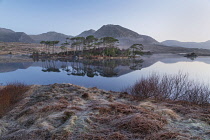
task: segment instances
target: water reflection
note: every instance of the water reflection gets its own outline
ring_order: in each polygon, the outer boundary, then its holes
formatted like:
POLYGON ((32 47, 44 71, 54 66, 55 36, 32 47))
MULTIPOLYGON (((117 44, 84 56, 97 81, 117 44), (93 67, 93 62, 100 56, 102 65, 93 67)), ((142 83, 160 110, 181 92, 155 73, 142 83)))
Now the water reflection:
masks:
POLYGON ((142 56, 143 61, 139 59, 107 60, 81 60, 77 61, 71 60, 68 61, 64 60, 41 60, 34 62, 31 60, 30 62, 8 63, 0 63, 0 83, 6 84, 12 82, 18 81, 27 84, 35 84, 44 85, 58 83, 70 83, 82 86, 89 87, 97 87, 101 89, 119 91, 123 88, 132 85, 143 76, 147 76, 153 72, 165 74, 177 74, 177 72, 181 70, 184 73, 189 73, 190 78, 203 81, 210 84, 210 73, 209 75, 210 67, 210 57, 199 57, 194 60, 188 59, 185 57, 173 54, 159 54, 158 55, 142 56))
POLYGON ((43 60, 42 63, 42 71, 45 72, 60 72, 59 68, 56 66, 56 61, 46 60, 48 61, 43 60))
POLYGON ((116 77, 120 75, 121 71, 126 69, 131 71, 135 70, 139 70, 142 68, 142 64, 143 60, 141 59, 122 59, 118 60, 112 59, 114 60, 80 60, 76 61, 72 60, 73 61, 67 61, 45 60, 41 60, 42 71, 45 72, 62 72, 60 71, 66 72, 67 75, 82 76, 92 77, 96 76, 109 77, 116 77))

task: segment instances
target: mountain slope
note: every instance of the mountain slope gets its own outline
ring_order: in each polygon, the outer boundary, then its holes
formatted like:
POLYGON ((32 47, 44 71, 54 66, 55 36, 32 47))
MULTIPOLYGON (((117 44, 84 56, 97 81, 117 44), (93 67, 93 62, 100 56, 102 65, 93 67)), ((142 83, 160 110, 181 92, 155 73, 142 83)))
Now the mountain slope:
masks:
POLYGON ((161 42, 161 44, 169 46, 177 46, 189 48, 197 48, 210 49, 210 41, 202 42, 182 42, 174 40, 168 40, 161 42))
POLYGON ((28 43, 32 43, 35 41, 29 37, 31 36, 29 36, 23 32, 15 32, 9 29, 1 28, 0 29, 0 41, 5 42, 19 42, 28 43))
POLYGON ((30 35, 30 37, 34 40, 35 40, 36 43, 38 43, 42 41, 60 41, 60 43, 64 43, 67 37, 68 38, 73 36, 69 36, 61 33, 53 32, 48 32, 46 33, 45 33, 37 35, 30 35))
POLYGON ((80 37, 86 37, 90 35, 93 35, 98 38, 107 37, 113 37, 118 39, 119 41, 119 47, 122 48, 127 48, 134 44, 158 44, 158 42, 154 39, 151 37, 145 35, 141 35, 129 29, 123 27, 119 25, 114 25, 108 24, 103 26, 99 29, 97 31, 90 29, 92 30, 89 30, 85 31, 78 35, 80 37))
POLYGON ((90 35, 94 35, 94 34, 96 31, 92 29, 85 31, 78 35, 78 37, 86 37, 90 35))
POLYGON ((133 31, 123 27, 119 25, 104 25, 98 30, 94 33, 94 36, 98 38, 107 37, 107 36, 117 38, 120 42, 119 47, 122 48, 127 48, 134 44, 138 43, 145 44, 158 44, 158 42, 154 39, 151 37, 145 35, 141 35, 133 31))
POLYGON ((0 33, 15 33, 15 32, 9 29, 4 28, 0 28, 0 33))
POLYGON ((99 38, 108 36, 117 38, 128 37, 135 38, 139 38, 140 36, 139 34, 135 32, 125 28, 118 25, 106 25, 102 26, 99 30, 96 31, 94 35, 97 37, 99 37, 99 38))

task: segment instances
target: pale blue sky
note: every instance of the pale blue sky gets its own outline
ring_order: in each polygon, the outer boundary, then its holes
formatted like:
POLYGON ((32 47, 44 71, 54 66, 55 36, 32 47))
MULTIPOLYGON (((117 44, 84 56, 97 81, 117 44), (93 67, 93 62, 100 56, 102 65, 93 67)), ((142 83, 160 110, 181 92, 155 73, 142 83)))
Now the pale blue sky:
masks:
POLYGON ((85 30, 92 29, 98 30, 102 25, 109 24, 117 24, 138 32, 137 33, 151 36, 159 41, 169 40, 192 41, 196 41, 198 42, 210 40, 210 0, 0 0, 0 27, 11 29, 15 31, 22 31, 28 34, 38 34, 49 31, 55 31, 70 35, 76 35, 85 30))

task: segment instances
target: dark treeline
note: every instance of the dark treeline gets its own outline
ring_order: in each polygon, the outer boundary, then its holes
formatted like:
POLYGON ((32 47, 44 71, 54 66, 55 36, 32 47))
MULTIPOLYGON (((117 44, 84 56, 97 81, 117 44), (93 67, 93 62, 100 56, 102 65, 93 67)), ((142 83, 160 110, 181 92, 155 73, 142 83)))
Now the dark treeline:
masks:
POLYGON ((141 44, 134 44, 127 49, 119 49, 119 40, 115 38, 111 37, 95 38, 94 36, 90 35, 91 36, 84 37, 80 37, 66 38, 66 41, 59 46, 59 51, 55 51, 55 46, 60 42, 58 41, 41 41, 40 44, 43 44, 43 51, 40 53, 43 55, 47 54, 51 54, 61 56, 69 56, 69 55, 73 56, 92 57, 96 56, 99 57, 134 57, 137 55, 142 55, 143 45, 141 44))
MULTIPOLYGON (((58 41, 41 41, 40 44, 44 44, 46 46, 45 50, 46 52, 43 51, 42 53, 50 53, 50 49, 52 46, 52 53, 55 53, 55 46, 60 42, 58 41)), ((44 49, 43 48, 43 50, 44 50, 44 49)))

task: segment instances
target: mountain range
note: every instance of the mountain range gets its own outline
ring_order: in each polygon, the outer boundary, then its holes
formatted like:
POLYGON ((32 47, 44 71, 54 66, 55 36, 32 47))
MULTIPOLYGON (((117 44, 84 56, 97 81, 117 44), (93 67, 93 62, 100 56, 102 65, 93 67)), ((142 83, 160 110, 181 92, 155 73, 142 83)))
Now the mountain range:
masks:
MULTIPOLYGON (((210 41, 198 43, 194 42, 181 42, 173 40, 167 40, 163 42, 160 43, 150 36, 142 35, 136 32, 118 25, 115 25, 110 24, 106 25, 103 25, 100 29, 96 30, 91 29, 83 32, 76 36, 82 37, 86 37, 90 35, 93 35, 98 38, 107 37, 113 37, 118 39, 119 41, 119 48, 127 48, 134 44, 142 44, 145 46, 146 50, 149 50, 155 52, 162 52, 164 51, 169 52, 167 51, 173 52, 178 50, 181 51, 186 50, 183 48, 197 48, 210 49, 210 41)), ((70 38, 74 36, 67 35, 53 31, 36 35, 27 35, 26 33, 22 32, 16 32, 9 29, 1 28, 0 29, 0 41, 3 42, 13 42, 34 43, 40 43, 40 41, 52 41, 56 40, 60 41, 60 44, 65 42, 66 38, 70 38)), ((188 52, 193 51, 191 50, 187 50, 188 52)))
MULTIPOLYGON (((156 40, 151 37, 145 35, 141 35, 133 31, 118 25, 112 25, 108 24, 110 25, 105 25, 96 31, 92 29, 90 30, 85 31, 78 35, 78 36, 82 37, 86 37, 90 35, 93 35, 98 38, 107 37, 113 37, 118 39, 120 43, 119 46, 121 48, 126 48, 136 43, 147 44, 154 44, 158 43, 156 40)), ((66 35, 61 33, 53 32, 49 32, 37 35, 28 35, 24 33, 21 33, 15 32, 9 29, 0 28, 0 41, 5 42, 15 42, 34 43, 38 43, 41 41, 53 40, 57 40, 61 42, 61 43, 65 42, 66 38, 68 37, 72 37, 74 36, 66 35)))
POLYGON ((176 46, 188 48, 199 48, 206 49, 210 49, 210 40, 205 42, 182 42, 174 40, 167 40, 160 43, 167 46, 176 46))
POLYGON ((31 43, 35 41, 29 36, 23 32, 15 32, 9 29, 1 28, 0 29, 0 41, 5 42, 18 42, 31 43))

